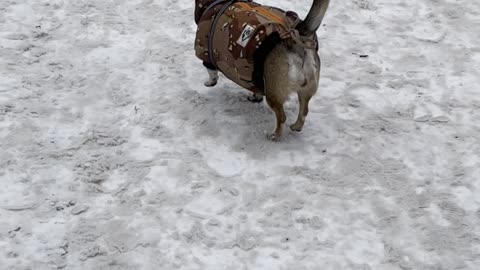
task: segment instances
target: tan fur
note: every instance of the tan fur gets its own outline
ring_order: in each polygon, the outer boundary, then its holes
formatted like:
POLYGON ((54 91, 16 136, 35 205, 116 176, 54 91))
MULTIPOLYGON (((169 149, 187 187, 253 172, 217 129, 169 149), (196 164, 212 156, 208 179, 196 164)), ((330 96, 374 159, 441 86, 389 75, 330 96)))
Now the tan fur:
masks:
POLYGON ((309 111, 309 102, 313 95, 317 92, 320 69, 320 60, 316 51, 311 49, 307 49, 299 44, 290 45, 291 42, 282 42, 273 49, 266 59, 264 67, 265 93, 267 102, 276 117, 276 126, 274 131, 267 137, 272 140, 277 140, 282 136, 283 130, 283 125, 286 120, 286 115, 284 111, 284 104, 288 97, 292 93, 297 93, 299 104, 299 110, 296 122, 290 126, 291 130, 300 132, 303 128, 307 116, 309 111))
MULTIPOLYGON (((283 130, 283 125, 286 120, 283 104, 291 93, 296 92, 298 97, 299 105, 299 110, 296 122, 290 126, 291 130, 300 132, 303 128, 307 116, 309 111, 309 102, 313 96, 317 92, 320 74, 320 59, 316 51, 305 47, 293 40, 285 40, 278 44, 267 57, 264 66, 265 93, 268 104, 272 110, 276 118, 276 126, 274 131, 267 137, 272 140, 277 140, 281 137, 283 130)), ((305 38, 313 35, 320 26, 327 10, 330 2, 329 0, 314 0, 311 8, 305 19, 297 28, 300 34, 305 38)))

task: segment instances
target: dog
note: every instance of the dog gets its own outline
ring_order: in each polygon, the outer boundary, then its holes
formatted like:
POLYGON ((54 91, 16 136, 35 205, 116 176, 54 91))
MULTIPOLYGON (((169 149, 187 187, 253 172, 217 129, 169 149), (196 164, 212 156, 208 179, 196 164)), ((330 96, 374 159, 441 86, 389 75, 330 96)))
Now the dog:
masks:
POLYGON ((276 123, 275 130, 267 135, 268 139, 276 141, 281 138, 286 117, 284 109, 284 104, 290 94, 296 93, 299 101, 299 112, 296 122, 290 125, 290 130, 298 132, 302 131, 309 109, 309 102, 316 93, 319 83, 321 62, 318 53, 318 41, 316 33, 321 24, 329 5, 330 0, 314 0, 310 10, 303 21, 299 19, 295 12, 290 11, 286 12, 274 7, 263 6, 250 0, 196 0, 195 15, 195 21, 198 27, 196 35, 195 48, 196 54, 208 71, 209 77, 204 86, 212 87, 217 84, 219 78, 218 71, 222 72, 225 76, 253 93, 248 99, 253 102, 262 102, 264 96, 275 117, 276 123))

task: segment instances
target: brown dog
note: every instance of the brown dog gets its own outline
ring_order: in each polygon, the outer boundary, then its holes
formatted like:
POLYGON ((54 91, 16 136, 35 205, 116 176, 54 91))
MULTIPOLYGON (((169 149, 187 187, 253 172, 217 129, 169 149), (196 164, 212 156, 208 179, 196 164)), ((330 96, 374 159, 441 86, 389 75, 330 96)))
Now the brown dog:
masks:
POLYGON ((294 12, 285 12, 277 8, 262 6, 249 0, 196 0, 195 19, 198 26, 195 48, 197 56, 204 62, 209 74, 209 80, 204 84, 210 87, 216 85, 219 71, 238 84, 253 92, 253 96, 249 100, 255 102, 263 101, 263 95, 276 118, 276 129, 266 137, 272 140, 277 140, 281 137, 286 117, 283 105, 291 93, 297 93, 300 107, 297 121, 289 127, 294 131, 301 131, 304 125, 306 117, 309 111, 308 104, 313 95, 317 92, 320 70, 320 59, 317 52, 318 48, 318 41, 315 33, 321 24, 329 4, 329 0, 315 0, 305 20, 301 21, 294 12))

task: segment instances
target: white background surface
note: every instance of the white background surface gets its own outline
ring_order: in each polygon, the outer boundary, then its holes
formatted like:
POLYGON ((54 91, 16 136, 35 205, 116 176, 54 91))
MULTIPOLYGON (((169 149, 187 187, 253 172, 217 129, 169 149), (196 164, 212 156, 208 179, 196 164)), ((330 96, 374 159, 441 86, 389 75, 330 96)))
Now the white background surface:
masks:
MULTIPOLYGON (((0 269, 219 269, 320 269, 324 270, 477 269, 480 264, 480 134, 480 3, 472 0, 333 1, 318 35, 323 66, 319 94, 314 98, 303 134, 287 132, 283 141, 273 144, 264 138, 273 127, 273 116, 265 105, 246 102, 247 92, 221 77, 220 84, 210 90, 202 86, 208 75, 194 55, 193 42, 196 27, 193 21, 194 0, 108 0, 54 1, 40 0, 2 0, 0 6, 0 269)), ((312 1, 261 1, 305 15, 312 1)), ((296 100, 287 105, 289 124, 295 120, 296 100)))

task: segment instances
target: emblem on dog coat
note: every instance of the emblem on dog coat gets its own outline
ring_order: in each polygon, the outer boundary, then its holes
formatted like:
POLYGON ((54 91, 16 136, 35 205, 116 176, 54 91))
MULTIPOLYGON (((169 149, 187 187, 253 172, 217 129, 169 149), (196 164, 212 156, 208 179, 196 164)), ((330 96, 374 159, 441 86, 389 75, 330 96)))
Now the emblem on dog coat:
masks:
MULTIPOLYGON (((274 34, 280 39, 299 38, 298 33, 295 29, 300 20, 294 12, 286 12, 278 8, 263 6, 248 0, 242 1, 196 0, 195 20, 198 25, 195 43, 196 56, 205 63, 218 69, 227 77, 239 85, 255 93, 263 94, 263 82, 255 79, 255 73, 262 73, 262 70, 256 70, 256 66, 262 68, 263 63, 257 63, 265 59, 264 55, 258 55, 259 49, 264 54, 268 53, 268 48, 263 48, 268 37, 274 34)), ((315 34, 311 39, 303 41, 306 46, 312 46, 318 48, 315 34)), ((264 74, 259 74, 261 79, 264 74)))

